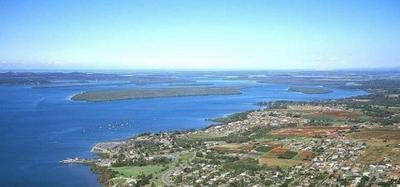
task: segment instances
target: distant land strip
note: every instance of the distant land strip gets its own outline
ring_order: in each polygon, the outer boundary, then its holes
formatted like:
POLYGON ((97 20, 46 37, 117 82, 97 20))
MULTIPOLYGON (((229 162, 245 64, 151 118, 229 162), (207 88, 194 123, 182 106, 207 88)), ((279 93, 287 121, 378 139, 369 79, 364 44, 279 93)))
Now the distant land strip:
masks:
POLYGON ((290 91, 303 93, 304 94, 325 94, 333 92, 334 91, 325 88, 317 87, 290 87, 288 90, 290 91))
POLYGON ((189 86, 210 86, 214 84, 210 83, 198 83, 194 82, 196 83, 177 83, 169 84, 169 86, 182 86, 182 87, 184 86, 188 87, 189 86))
POLYGON ((110 101, 119 100, 138 99, 151 98, 170 97, 193 96, 221 95, 228 95, 241 94, 240 87, 181 87, 177 88, 168 88, 146 89, 118 89, 108 90, 92 91, 81 93, 74 95, 71 99, 75 101, 81 101, 95 102, 110 101))

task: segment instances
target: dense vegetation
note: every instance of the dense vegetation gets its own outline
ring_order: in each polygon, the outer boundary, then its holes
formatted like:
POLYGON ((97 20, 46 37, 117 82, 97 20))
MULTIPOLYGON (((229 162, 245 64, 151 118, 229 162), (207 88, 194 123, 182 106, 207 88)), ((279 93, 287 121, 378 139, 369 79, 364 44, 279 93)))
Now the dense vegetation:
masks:
POLYGON ((246 171, 256 171, 262 169, 262 166, 259 165, 257 160, 252 158, 246 158, 244 159, 238 160, 234 162, 230 162, 225 164, 225 167, 230 170, 234 170, 239 172, 246 171))
POLYGON ((228 123, 232 122, 239 121, 247 119, 247 115, 250 113, 254 111, 255 110, 249 110, 251 111, 247 111, 231 114, 230 115, 223 117, 209 120, 211 121, 225 124, 228 123))
POLYGON ((292 159, 295 155, 296 157, 297 153, 292 151, 288 151, 284 153, 279 155, 278 158, 285 159, 292 159))
POLYGON ((99 176, 100 183, 101 182, 104 184, 108 185, 109 179, 114 178, 117 174, 116 172, 107 167, 105 167, 97 166, 96 164, 92 164, 91 167, 92 172, 97 174, 101 174, 99 176))

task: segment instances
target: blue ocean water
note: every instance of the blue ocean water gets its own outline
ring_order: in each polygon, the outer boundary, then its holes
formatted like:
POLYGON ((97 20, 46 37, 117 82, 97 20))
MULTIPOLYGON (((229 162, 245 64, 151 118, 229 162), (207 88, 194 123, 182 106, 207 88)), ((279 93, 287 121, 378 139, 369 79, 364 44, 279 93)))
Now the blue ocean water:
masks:
MULTIPOLYGON (((260 84, 248 81, 201 80, 201 82, 210 82, 216 85, 236 85, 247 86, 240 95, 178 97, 146 99, 91 103, 85 102, 75 102, 68 99, 74 94, 88 90, 102 89, 116 86, 106 84, 99 86, 75 86, 43 88, 33 88, 25 86, 0 86, 0 159, 2 164, 0 168, 0 186, 101 186, 97 179, 87 166, 77 165, 60 165, 59 161, 68 157, 91 157, 90 148, 97 142, 127 138, 143 132, 152 132, 199 128, 203 128, 210 124, 206 119, 213 118, 240 111, 259 108, 254 104, 261 101, 282 100, 300 100, 333 99, 365 94, 362 90, 346 90, 334 89, 333 93, 309 95, 287 91, 289 86, 285 85, 260 84)), ((126 85, 118 85, 118 87, 167 87, 168 85, 161 84, 144 86, 126 85)))

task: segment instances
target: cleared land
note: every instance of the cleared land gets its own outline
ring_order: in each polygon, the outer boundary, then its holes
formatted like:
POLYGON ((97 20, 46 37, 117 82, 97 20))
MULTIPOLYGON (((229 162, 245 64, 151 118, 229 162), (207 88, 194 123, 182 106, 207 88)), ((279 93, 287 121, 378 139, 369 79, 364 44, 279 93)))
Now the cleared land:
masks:
POLYGON ((258 159, 259 163, 259 164, 269 166, 275 166, 280 167, 285 169, 290 167, 296 165, 303 163, 305 163, 305 161, 292 159, 280 159, 273 156, 268 155, 270 154, 265 154, 267 155, 262 156, 258 159))
POLYGON ((167 97, 193 96, 219 95, 226 95, 241 94, 239 87, 184 87, 180 88, 171 88, 149 89, 135 89, 113 90, 93 91, 81 93, 73 96, 71 100, 80 101, 86 101, 94 102, 109 101, 118 100, 137 99, 152 98, 167 97))
POLYGON ((246 150, 246 147, 241 144, 221 144, 223 145, 219 145, 212 147, 214 148, 211 148, 213 151, 229 153, 238 153, 242 152, 246 150))
POLYGON ((377 128, 375 129, 364 129, 359 132, 349 133, 349 137, 365 142, 367 146, 367 148, 364 153, 360 156, 359 161, 366 163, 375 163, 380 162, 386 158, 390 159, 395 163, 400 164, 400 129, 391 129, 377 128))
POLYGON ((329 124, 336 124, 340 125, 349 120, 367 120, 368 118, 367 116, 357 111, 316 111, 312 112, 309 112, 302 115, 306 119, 310 119, 312 123, 329 124))
POLYGON ((336 127, 322 126, 320 127, 313 127, 295 128, 291 128, 279 130, 275 131, 271 133, 272 135, 285 136, 297 136, 316 137, 323 137, 327 136, 336 135, 340 131, 347 130, 350 128, 348 127, 336 127))
POLYGON ((304 94, 325 94, 330 93, 333 91, 325 88, 315 87, 290 87, 288 90, 290 91, 303 93, 304 94))
POLYGON ((188 138, 198 140, 205 140, 219 138, 223 136, 218 136, 213 134, 202 132, 198 132, 200 133, 196 133, 190 134, 189 133, 188 138))
POLYGON ((346 119, 355 119, 361 116, 361 113, 355 111, 351 112, 347 111, 326 111, 322 112, 315 112, 311 114, 310 115, 311 118, 317 118, 315 119, 324 118, 331 118, 346 119))

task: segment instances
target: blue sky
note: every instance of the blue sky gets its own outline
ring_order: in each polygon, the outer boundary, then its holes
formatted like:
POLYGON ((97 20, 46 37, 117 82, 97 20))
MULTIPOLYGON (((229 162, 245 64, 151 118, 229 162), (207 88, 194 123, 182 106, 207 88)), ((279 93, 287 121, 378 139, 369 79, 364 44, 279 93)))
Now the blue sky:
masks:
POLYGON ((181 1, 165 0, 122 1, 96 0, 75 1, 71 0, 38 1, 0 0, 0 68, 59 68, 128 69, 319 69, 369 68, 400 67, 400 1, 387 1, 383 0, 369 1, 334 0, 330 1, 296 0, 289 1, 281 0, 248 1, 222 0, 181 1))

